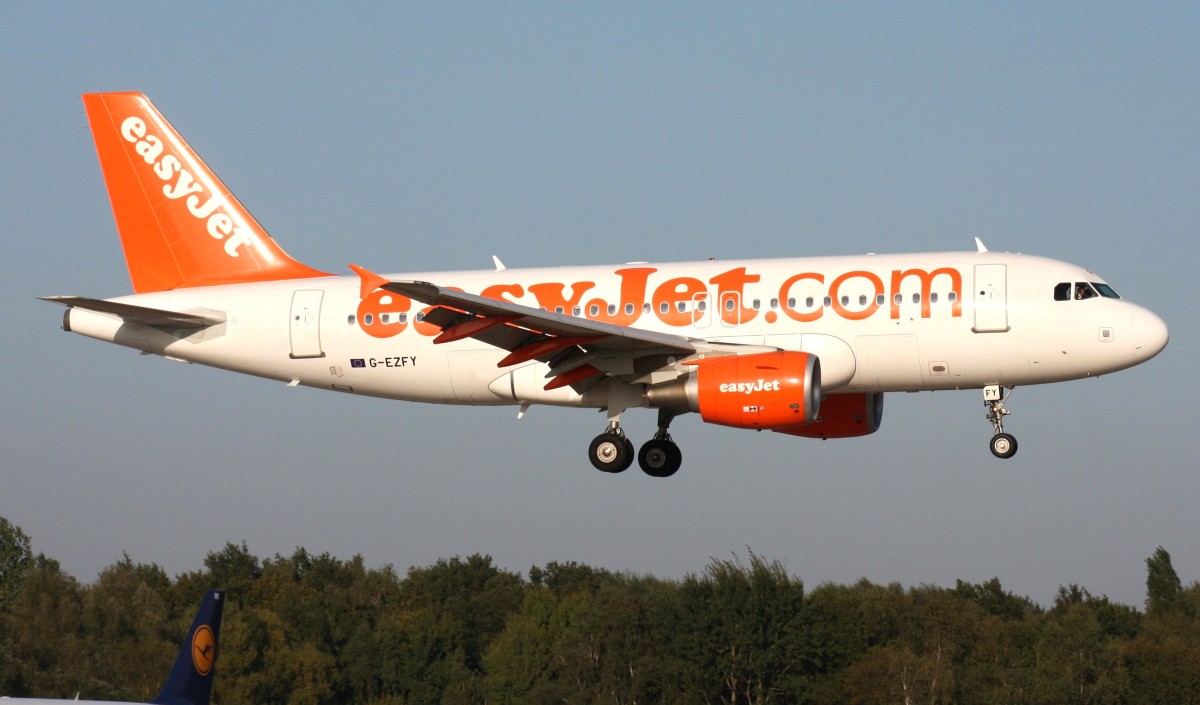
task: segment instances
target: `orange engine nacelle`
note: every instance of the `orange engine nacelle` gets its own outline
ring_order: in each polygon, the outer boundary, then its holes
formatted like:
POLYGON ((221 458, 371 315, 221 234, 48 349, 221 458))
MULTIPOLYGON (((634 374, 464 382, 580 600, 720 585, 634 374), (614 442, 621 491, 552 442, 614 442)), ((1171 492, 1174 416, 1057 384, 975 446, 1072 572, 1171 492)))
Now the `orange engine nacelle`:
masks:
POLYGON ((819 414, 813 423, 802 427, 775 429, 779 432, 799 436, 824 439, 857 437, 868 435, 877 431, 880 426, 883 412, 883 392, 857 394, 838 394, 825 397, 822 401, 819 414))
POLYGON ((759 429, 781 429, 810 423, 816 418, 820 405, 820 364, 816 356, 801 352, 775 352, 718 357, 697 362, 695 371, 682 379, 652 387, 648 391, 649 406, 686 411, 699 411, 704 421, 738 428, 759 429))

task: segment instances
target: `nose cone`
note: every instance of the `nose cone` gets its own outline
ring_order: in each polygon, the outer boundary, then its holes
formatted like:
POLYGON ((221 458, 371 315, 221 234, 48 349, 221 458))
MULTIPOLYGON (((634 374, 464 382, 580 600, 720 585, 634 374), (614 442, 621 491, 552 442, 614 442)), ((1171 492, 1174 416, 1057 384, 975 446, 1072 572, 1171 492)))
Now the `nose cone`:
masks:
POLYGON ((1153 357, 1163 350, 1167 344, 1169 337, 1168 329, 1164 321, 1149 310, 1143 309, 1134 315, 1133 324, 1134 354, 1141 362, 1153 357))

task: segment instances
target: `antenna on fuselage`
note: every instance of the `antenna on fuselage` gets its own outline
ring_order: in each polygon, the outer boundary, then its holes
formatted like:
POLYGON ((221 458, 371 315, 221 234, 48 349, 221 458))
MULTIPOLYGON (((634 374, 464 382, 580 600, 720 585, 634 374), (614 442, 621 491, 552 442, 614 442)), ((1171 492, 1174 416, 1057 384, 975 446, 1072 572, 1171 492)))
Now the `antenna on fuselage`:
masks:
POLYGON ((974 237, 977 248, 977 253, 984 253, 988 252, 988 250, 982 241, 979 237, 974 237))

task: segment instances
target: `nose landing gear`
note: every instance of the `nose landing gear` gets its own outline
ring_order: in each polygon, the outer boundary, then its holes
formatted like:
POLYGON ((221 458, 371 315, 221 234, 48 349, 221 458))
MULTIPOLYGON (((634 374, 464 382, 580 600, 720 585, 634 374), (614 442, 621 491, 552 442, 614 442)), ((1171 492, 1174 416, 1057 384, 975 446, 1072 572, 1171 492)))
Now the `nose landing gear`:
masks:
POLYGON ((986 419, 994 426, 994 433, 990 442, 990 450, 995 457, 1003 459, 1011 458, 1016 453, 1018 445, 1014 436, 1003 431, 1003 418, 1011 413, 1010 409, 1005 408, 1004 403, 1011 394, 1011 388, 1007 392, 999 385, 988 385, 983 391, 985 404, 988 408, 986 419))

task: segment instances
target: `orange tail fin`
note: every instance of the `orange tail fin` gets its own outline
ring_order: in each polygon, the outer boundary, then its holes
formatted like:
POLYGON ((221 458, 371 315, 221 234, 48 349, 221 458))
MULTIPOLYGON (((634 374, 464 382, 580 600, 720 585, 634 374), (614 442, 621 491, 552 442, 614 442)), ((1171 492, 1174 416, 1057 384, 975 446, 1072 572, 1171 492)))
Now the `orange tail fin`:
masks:
POLYGON ((140 93, 85 94, 83 98, 135 293, 210 285, 329 276, 293 260, 281 249, 149 101, 140 93))

